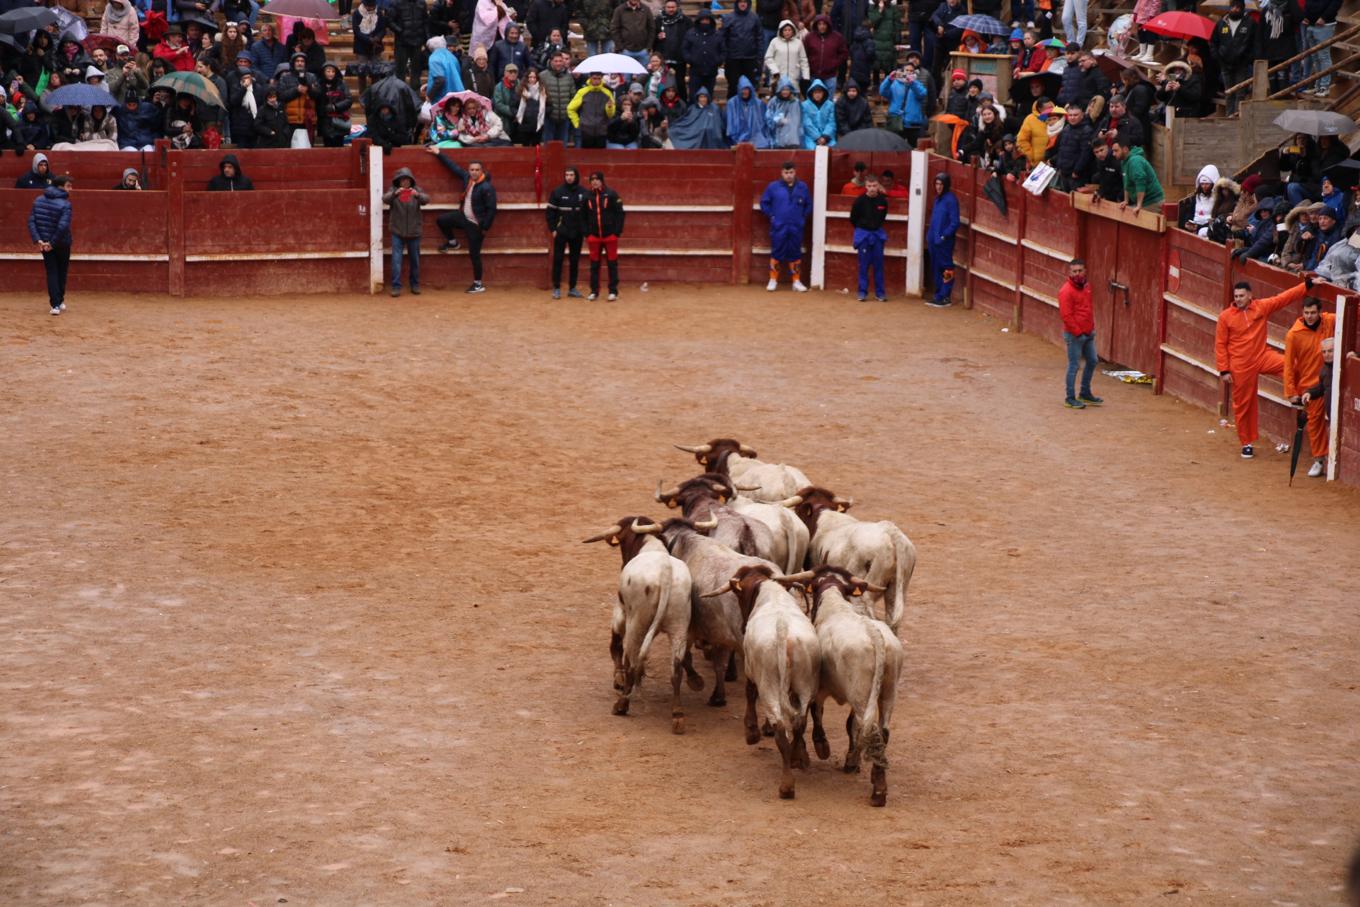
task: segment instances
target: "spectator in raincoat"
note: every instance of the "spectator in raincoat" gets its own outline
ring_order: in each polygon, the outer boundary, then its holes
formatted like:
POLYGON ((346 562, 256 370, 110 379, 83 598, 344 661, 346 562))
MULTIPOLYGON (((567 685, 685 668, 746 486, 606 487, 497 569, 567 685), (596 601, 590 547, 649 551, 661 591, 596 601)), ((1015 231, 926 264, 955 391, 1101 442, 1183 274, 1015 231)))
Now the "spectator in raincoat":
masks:
POLYGON ((462 92, 464 88, 461 72, 462 67, 457 56, 448 49, 446 40, 442 35, 428 39, 427 46, 430 52, 428 63, 428 74, 426 86, 426 97, 434 99, 443 97, 450 92, 462 92))
POLYGON ((753 145, 758 149, 765 149, 771 147, 771 140, 765 120, 765 107, 758 97, 750 80, 743 76, 739 79, 737 95, 727 102, 726 112, 728 141, 733 145, 745 142, 753 145))
POLYGON ((722 115, 717 105, 713 104, 707 89, 700 88, 694 97, 694 102, 683 115, 670 123, 669 134, 673 148, 686 150, 701 149, 724 149, 730 147, 724 136, 722 115))
POLYGON ((806 151, 822 145, 834 147, 836 142, 836 130, 835 107, 831 100, 826 87, 820 79, 816 79, 812 83, 808 93, 810 97, 802 103, 802 146, 806 151))
POLYGON ((800 148, 802 144, 802 110, 796 87, 787 77, 779 81, 777 93, 767 101, 766 123, 771 135, 771 148, 800 148))
POLYGON ((916 67, 908 62, 900 69, 890 73, 879 86, 879 95, 887 99, 889 104, 886 129, 900 133, 913 146, 926 124, 927 89, 918 77, 916 67))

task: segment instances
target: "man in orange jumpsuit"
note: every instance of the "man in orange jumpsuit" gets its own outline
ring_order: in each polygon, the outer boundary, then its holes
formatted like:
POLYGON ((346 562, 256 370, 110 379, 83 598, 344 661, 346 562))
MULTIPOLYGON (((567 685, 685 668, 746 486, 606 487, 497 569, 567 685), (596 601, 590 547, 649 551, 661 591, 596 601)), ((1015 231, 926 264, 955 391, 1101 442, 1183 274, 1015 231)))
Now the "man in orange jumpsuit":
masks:
POLYGON ((1260 374, 1281 375, 1284 366, 1283 357, 1267 346, 1267 325, 1271 314, 1301 299, 1312 285, 1310 277, 1305 282, 1276 296, 1258 300, 1252 298, 1250 284, 1244 281, 1234 284, 1232 305, 1222 311, 1218 317, 1216 333, 1216 366, 1222 379, 1231 380, 1233 405, 1237 430, 1242 444, 1241 455, 1245 460, 1254 457, 1253 443, 1258 439, 1258 378, 1260 374))
MULTIPOLYGON (((1295 406, 1302 405, 1302 394, 1318 382, 1323 360, 1321 346, 1324 339, 1335 334, 1335 314, 1321 312, 1321 303, 1316 299, 1308 298, 1303 301, 1303 313, 1286 335, 1283 368, 1285 394, 1295 406)), ((1310 400, 1306 407, 1309 442, 1314 462, 1308 473, 1309 477, 1322 477, 1324 470, 1324 461, 1328 452, 1328 434, 1322 398, 1310 400)))

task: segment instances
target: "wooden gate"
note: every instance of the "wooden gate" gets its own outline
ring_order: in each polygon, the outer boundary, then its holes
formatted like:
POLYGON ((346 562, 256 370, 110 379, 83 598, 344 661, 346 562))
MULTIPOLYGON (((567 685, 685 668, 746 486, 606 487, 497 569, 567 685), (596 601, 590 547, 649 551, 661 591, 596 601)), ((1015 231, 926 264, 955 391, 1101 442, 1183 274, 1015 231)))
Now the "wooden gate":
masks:
POLYGON ((1097 350, 1102 359, 1150 374, 1156 374, 1159 360, 1159 314, 1161 310, 1164 273, 1162 232, 1115 219, 1097 210, 1086 210, 1082 212, 1081 232, 1093 295, 1097 332, 1097 350))

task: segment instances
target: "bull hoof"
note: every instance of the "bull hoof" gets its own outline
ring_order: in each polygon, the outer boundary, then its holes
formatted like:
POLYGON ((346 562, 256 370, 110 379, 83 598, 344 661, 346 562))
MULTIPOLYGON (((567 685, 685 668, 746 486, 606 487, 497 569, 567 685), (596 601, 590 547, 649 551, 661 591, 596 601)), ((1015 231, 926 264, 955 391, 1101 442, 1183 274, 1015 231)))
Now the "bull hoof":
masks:
POLYGON ((629 708, 629 699, 625 697, 620 697, 613 706, 612 713, 617 716, 627 716, 629 708))
POLYGON ((704 679, 696 673, 696 674, 687 675, 686 683, 691 690, 698 691, 704 689, 705 685, 704 679))
POLYGON ((779 792, 780 799, 791 800, 795 798, 795 788, 791 785, 787 787, 781 786, 779 792))
POLYGON ((860 765, 857 763, 846 762, 842 769, 843 772, 849 774, 858 774, 860 771, 860 765))
POLYGON ((616 671, 614 675, 613 686, 616 691, 623 691, 626 681, 626 677, 623 671, 616 671))
POLYGON ((887 795, 886 791, 875 791, 871 796, 870 804, 874 807, 884 807, 886 804, 887 795))
POLYGON ((761 739, 761 735, 757 729, 748 727, 745 734, 745 740, 748 745, 755 745, 759 743, 761 739))
POLYGON ((819 758, 823 760, 830 758, 831 753, 831 749, 828 742, 824 737, 820 739, 814 739, 814 748, 819 758))
POLYGON ((726 701, 725 696, 720 696, 715 692, 709 699, 707 704, 711 707, 722 707, 726 705, 726 701))
POLYGON ((685 720, 683 715, 679 716, 673 716, 672 725, 673 734, 682 735, 685 733, 685 720))
POLYGON ((774 729, 770 722, 766 720, 761 727, 761 733, 766 737, 773 737, 775 733, 774 729))

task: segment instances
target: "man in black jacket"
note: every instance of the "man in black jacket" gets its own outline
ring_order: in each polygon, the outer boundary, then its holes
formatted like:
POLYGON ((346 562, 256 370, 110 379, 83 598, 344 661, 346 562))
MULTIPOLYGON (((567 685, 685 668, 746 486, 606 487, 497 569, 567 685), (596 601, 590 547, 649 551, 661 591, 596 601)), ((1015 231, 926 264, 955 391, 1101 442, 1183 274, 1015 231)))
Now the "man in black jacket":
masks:
MULTIPOLYGON (((1251 77, 1253 62, 1259 52, 1258 27, 1254 19, 1246 15, 1244 0, 1231 0, 1227 14, 1216 24, 1211 40, 1211 50, 1219 65, 1224 89, 1245 81, 1251 77)), ((1242 92, 1227 97, 1227 111, 1229 115, 1236 113, 1242 92)))
MULTIPOLYGON (((718 69, 723 63, 724 35, 716 29, 716 19, 709 10, 705 9, 696 14, 695 25, 687 34, 683 42, 683 56, 689 71, 689 81, 688 90, 690 95, 696 94, 699 88, 705 88, 713 95, 718 69)), ((738 84, 739 80, 729 75, 729 85, 738 84)))
POLYGON ((737 88, 741 76, 745 75, 754 85, 759 83, 761 64, 766 48, 759 45, 764 35, 760 20, 751 10, 751 0, 736 0, 734 11, 723 17, 721 30, 726 54, 725 77, 727 81, 729 98, 736 96, 737 88))
POLYGON ((609 281, 608 301, 617 301, 619 284, 618 265, 618 241, 623 229, 625 216, 622 204, 617 193, 605 185, 604 173, 597 171, 591 174, 589 189, 585 195, 582 215, 589 252, 590 264, 590 301, 598 299, 600 278, 600 261, 602 252, 607 261, 609 281))
POLYGON ((429 15, 425 0, 396 0, 390 12, 389 25, 394 35, 395 75, 417 88, 424 69, 423 55, 426 42, 429 37, 429 15))
POLYGON ((564 254, 569 257, 569 284, 568 297, 581 299, 582 295, 578 290, 579 260, 583 238, 585 193, 579 182, 579 171, 572 166, 565 170, 564 183, 551 192, 546 209, 547 225, 553 238, 552 255, 552 299, 561 299, 560 287, 564 254))
POLYGON ((533 0, 527 14, 525 26, 528 30, 531 46, 536 48, 546 40, 553 29, 559 29, 564 38, 568 35, 569 30, 570 12, 564 0, 533 0))
POLYGON ((1066 109, 1066 122, 1056 141, 1052 164, 1058 173, 1058 190, 1069 192, 1087 184, 1092 167, 1092 142, 1095 138, 1094 129, 1086 119, 1083 109, 1077 105, 1066 109))
POLYGON ((1108 143, 1098 135, 1092 142, 1093 165, 1093 180, 1097 185, 1096 199, 1117 203, 1122 202, 1124 197, 1124 186, 1122 166, 1110 150, 1108 143))
POLYGON ((1146 146, 1146 139, 1141 122, 1129 113, 1123 96, 1115 95, 1110 100, 1107 114, 1096 125, 1096 129, 1109 144, 1117 140, 1123 147, 1146 146))
POLYGON ((439 215, 435 222, 446 240, 437 251, 443 253, 460 247, 453 235, 455 229, 462 229, 467 237, 468 251, 474 280, 465 293, 484 293, 481 249, 484 237, 492 227, 496 212, 496 192, 480 161, 470 161, 466 170, 440 153, 438 148, 430 146, 429 150, 464 186, 459 208, 439 215))
POLYGON ((665 0, 661 13, 656 20, 656 31, 654 45, 655 52, 660 53, 666 66, 671 67, 675 73, 675 83, 680 96, 687 101, 689 97, 686 81, 687 67, 683 54, 684 40, 692 25, 690 21, 679 8, 678 0, 665 0))

